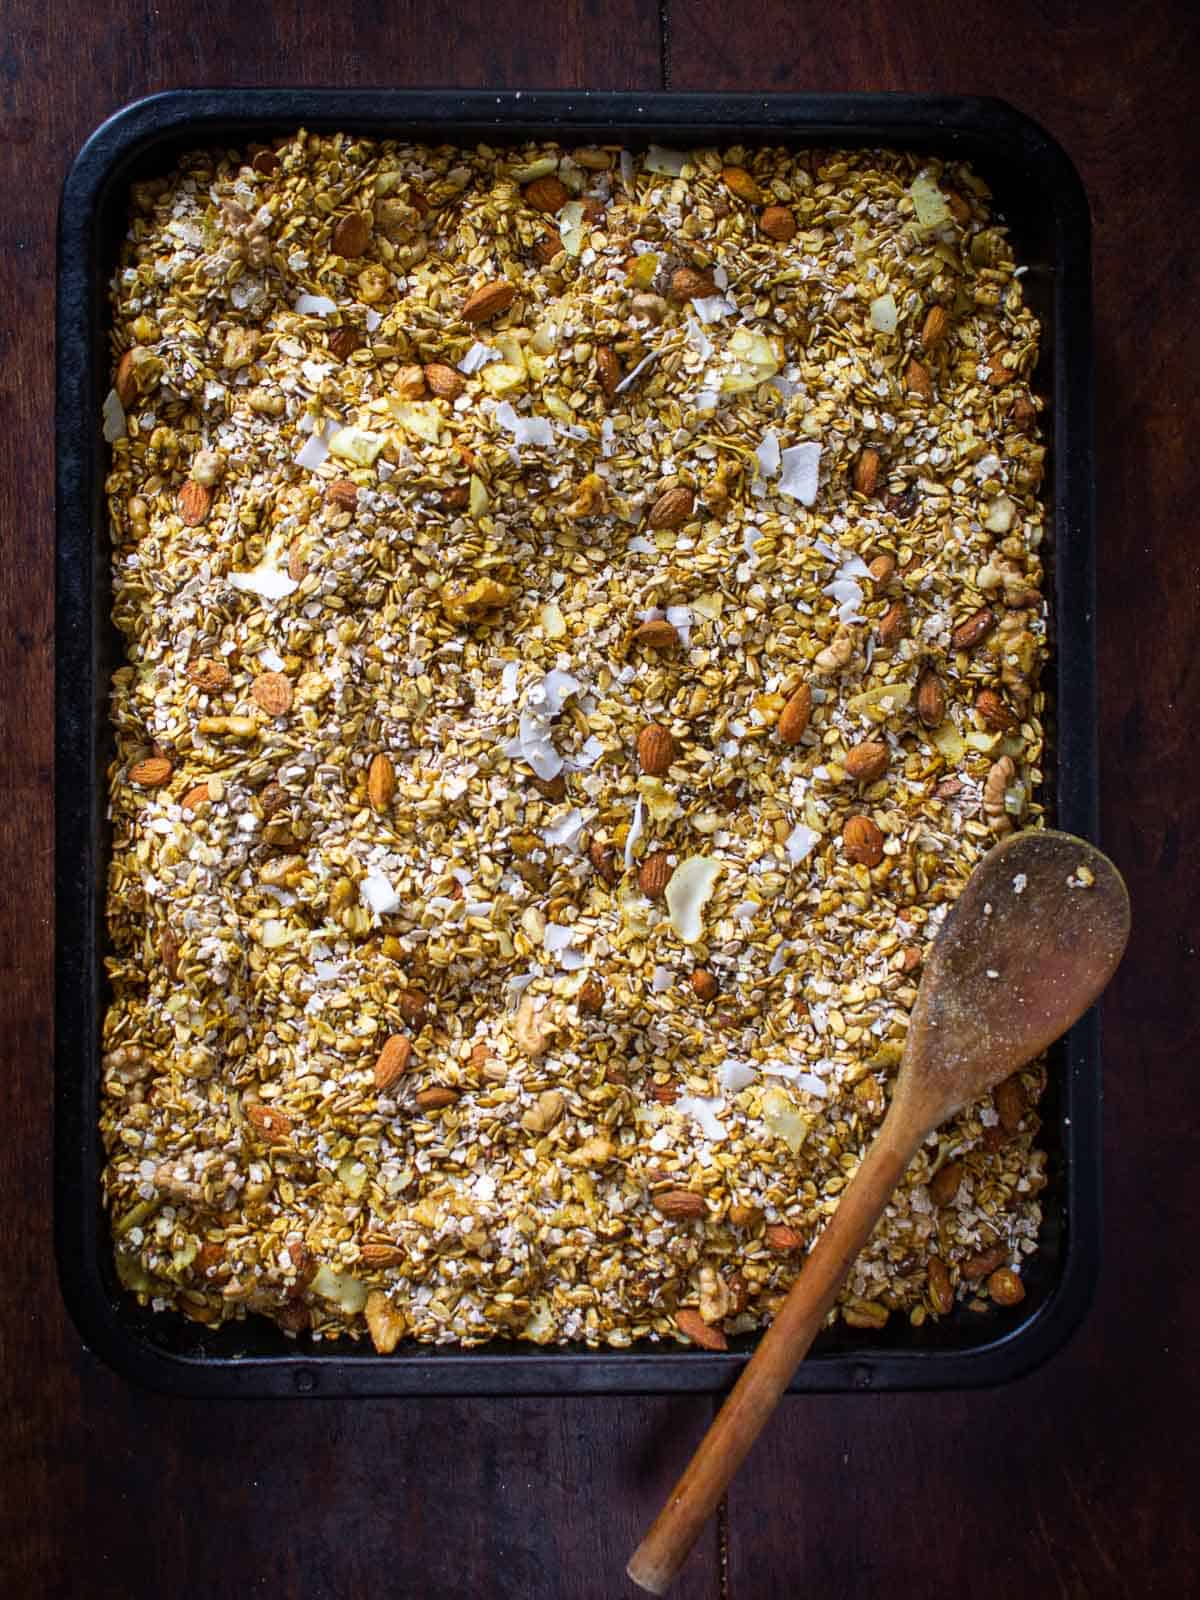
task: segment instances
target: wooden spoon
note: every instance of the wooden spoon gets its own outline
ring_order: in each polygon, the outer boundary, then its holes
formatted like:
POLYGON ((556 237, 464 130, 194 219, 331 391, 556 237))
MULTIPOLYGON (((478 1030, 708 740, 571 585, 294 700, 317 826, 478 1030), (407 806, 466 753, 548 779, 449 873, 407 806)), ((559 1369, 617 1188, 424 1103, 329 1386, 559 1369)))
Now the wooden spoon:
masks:
POLYGON ((1065 833, 1042 831, 1016 834, 993 848, 972 874, 928 955, 889 1112, 834 1215, 818 1238, 784 1303, 665 1505, 626 1568, 630 1578, 654 1595, 664 1593, 768 1418, 824 1321, 849 1271, 914 1154, 929 1133, 1043 1051, 1087 1010, 1113 974, 1129 937, 1129 904, 1126 888, 1114 865, 1088 843, 1065 833))

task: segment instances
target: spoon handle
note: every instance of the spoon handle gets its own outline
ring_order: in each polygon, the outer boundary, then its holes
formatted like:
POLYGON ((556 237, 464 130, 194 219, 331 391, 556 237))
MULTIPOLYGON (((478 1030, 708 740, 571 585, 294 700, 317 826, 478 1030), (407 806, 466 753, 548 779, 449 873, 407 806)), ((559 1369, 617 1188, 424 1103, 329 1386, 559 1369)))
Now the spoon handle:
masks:
POLYGON ((924 1128, 912 1129, 909 1119, 888 1117, 831 1218, 814 1245, 781 1310, 762 1339, 669 1498, 627 1566, 627 1575, 642 1588, 659 1596, 666 1591, 815 1338, 850 1269, 924 1135, 924 1128))

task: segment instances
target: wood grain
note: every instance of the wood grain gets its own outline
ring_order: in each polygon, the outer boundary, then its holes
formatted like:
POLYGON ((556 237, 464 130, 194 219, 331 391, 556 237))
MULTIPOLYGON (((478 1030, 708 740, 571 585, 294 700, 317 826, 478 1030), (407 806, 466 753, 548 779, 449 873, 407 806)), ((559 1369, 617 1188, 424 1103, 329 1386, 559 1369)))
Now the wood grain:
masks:
MULTIPOLYGON (((1190 1252, 1197 1139, 1192 1065, 1198 1053, 1194 736, 1198 707, 1196 536, 1196 230, 1192 192, 1197 106, 1197 25, 1184 3, 925 0, 844 8, 755 0, 733 13, 713 0, 669 0, 667 65, 674 88, 895 88, 1000 93, 1048 125, 1077 160, 1093 200, 1096 238, 1104 841, 1131 879, 1135 942, 1106 1012, 1108 1261, 1090 1322, 1049 1369, 992 1395, 810 1397, 785 1403, 731 1497, 728 1583, 722 1583, 715 1530, 674 1591, 686 1600, 760 1600, 796 1590, 842 1596, 1149 1596, 1190 1593, 1200 1558, 1188 1487, 1197 1475, 1195 1434, 1181 1427, 1200 1399, 1189 1344, 1199 1309, 1190 1252)), ((658 7, 643 0, 512 0, 503 17, 477 0, 442 6, 169 0, 132 10, 8 0, 0 42, 0 1098, 4 1290, 0 1308, 0 1594, 186 1600, 215 1593, 329 1600, 360 1594, 574 1600, 630 1592, 617 1575, 649 1516, 700 1436, 709 1408, 695 1400, 193 1404, 129 1390, 81 1351, 57 1300, 49 1243, 52 409, 53 218, 60 180, 77 146, 106 113, 139 94, 180 84, 263 83, 654 87, 661 81, 658 7)))
POLYGON ((785 1583, 828 1594, 1117 1597, 1189 1593, 1200 1565, 1200 1535, 1184 1501, 1200 1470, 1195 1430, 1177 1423, 1200 1410, 1200 1383, 1190 1344, 1200 1296, 1184 1265, 1187 1176, 1196 1163, 1198 873, 1190 846, 1200 824, 1192 734, 1200 698, 1200 583, 1191 531, 1200 478, 1192 434, 1200 400, 1200 339, 1193 307, 1198 233, 1192 189, 1200 92, 1200 22, 1192 6, 922 0, 899 11, 881 0, 837 11, 807 0, 787 6, 787 28, 770 28, 781 8, 750 3, 735 30, 712 0, 671 0, 668 68, 673 89, 898 90, 999 95, 1043 123, 1073 156, 1088 189, 1095 229, 1097 464, 1102 844, 1128 876, 1135 928, 1126 963, 1104 1004, 1106 1260, 1096 1301, 1080 1335, 1045 1370, 996 1393, 788 1400, 730 1493, 729 1593, 737 1600, 780 1592, 785 1583), (787 1545, 769 1532, 787 1526, 787 1545))

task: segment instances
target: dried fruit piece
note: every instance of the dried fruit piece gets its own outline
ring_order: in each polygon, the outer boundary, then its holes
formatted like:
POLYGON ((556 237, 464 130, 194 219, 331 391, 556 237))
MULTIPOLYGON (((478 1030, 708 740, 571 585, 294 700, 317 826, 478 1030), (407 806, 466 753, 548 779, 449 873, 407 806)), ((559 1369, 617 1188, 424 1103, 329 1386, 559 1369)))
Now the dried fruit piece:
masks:
POLYGON ((546 1014, 546 1007, 538 1008, 532 995, 526 993, 522 998, 513 1022, 513 1037, 518 1046, 525 1054, 534 1059, 538 1058, 548 1049, 555 1027, 546 1014))
POLYGON ((673 872, 667 854, 662 851, 656 851, 646 857, 639 871, 638 882, 641 892, 651 898, 658 898, 664 894, 673 872))
POLYGON ((707 969, 697 968, 690 975, 690 985, 694 993, 702 1002, 707 1003, 715 999, 720 991, 719 983, 715 976, 707 969))
POLYGON ((1015 764, 1009 756, 1001 756, 990 768, 984 782, 982 796, 982 810, 995 832, 1000 835, 1012 830, 1013 822, 1007 808, 1007 793, 1016 776, 1015 764))
POLYGON ((813 700, 811 687, 803 682, 791 695, 784 706, 777 723, 777 733, 783 744, 794 745, 800 741, 810 722, 813 700))
POLYGON ((549 1132, 560 1120, 566 1108, 566 1101, 562 1093, 556 1090, 547 1090, 540 1095, 534 1105, 525 1111, 521 1118, 521 1125, 528 1133, 541 1134, 549 1132))
POLYGON ((510 586, 485 577, 463 587, 451 586, 442 590, 440 599, 444 615, 451 622, 472 624, 485 621, 497 611, 508 605, 516 597, 516 590, 510 586))
POLYGON ((652 506, 648 515, 648 526, 652 529, 677 529, 687 522, 693 512, 695 501, 693 490, 685 485, 678 485, 659 496, 652 506))
POLYGON ((941 305, 932 305, 926 314, 921 331, 920 341, 923 348, 931 351, 942 341, 946 334, 948 326, 948 315, 941 305))
POLYGON ((679 1331, 699 1347, 712 1351, 725 1351, 728 1347, 727 1339, 721 1330, 706 1323, 698 1310, 686 1307, 678 1310, 675 1315, 676 1325, 679 1331))
POLYGON ((676 744, 670 730, 660 724, 647 724, 639 733, 637 741, 637 757, 642 772, 650 776, 663 776, 676 759, 676 744))
POLYGON ((876 867, 883 859, 884 835, 871 818, 860 813, 847 818, 842 833, 844 853, 851 862, 870 868, 876 867))
POLYGON ((945 719, 947 707, 945 691, 937 673, 931 669, 927 669, 921 675, 918 681, 916 699, 916 707, 919 720, 927 729, 939 726, 945 719))
POLYGON ((410 1040, 402 1034, 392 1034, 386 1040, 375 1062, 373 1074, 374 1087, 380 1092, 387 1092, 408 1070, 412 1055, 412 1045, 410 1040))
POLYGON ((670 298, 681 303, 690 299, 711 297, 717 292, 711 271, 698 269, 691 267, 682 267, 675 270, 670 281, 670 298))
POLYGON ((843 624, 837 630, 830 644, 817 653, 814 659, 814 667, 823 674, 832 675, 840 671, 850 663, 854 653, 853 639, 847 627, 843 624))
POLYGON ((526 203, 534 209, 547 214, 556 213, 569 199, 570 193, 561 180, 552 175, 543 175, 526 184, 522 191, 526 203))
POLYGON ((1011 1268, 1003 1267, 992 1272, 987 1281, 987 1289, 993 1301, 1000 1306, 1013 1306, 1020 1303, 1025 1297, 1025 1288, 1019 1276, 1011 1268))
POLYGON ((878 481, 881 461, 879 452, 869 447, 861 451, 856 463, 853 476, 853 486, 855 491, 867 496, 873 495, 878 481))
POLYGON ((673 1189, 656 1194, 652 1199, 652 1205, 663 1216, 677 1220, 683 1220, 703 1217, 706 1213, 706 1205, 703 1195, 690 1190, 680 1189, 673 1189))
POLYGON ((432 1086, 418 1092, 415 1097, 415 1104, 419 1110, 426 1112, 444 1109, 456 1103, 459 1098, 459 1090, 446 1086, 432 1086))
POLYGON ((391 806, 395 793, 396 783, 394 766, 389 756, 383 753, 377 753, 373 758, 368 769, 367 782, 367 794, 370 805, 377 812, 384 812, 391 806))
POLYGON ((923 399, 932 398, 933 386, 929 370, 915 357, 911 357, 906 366, 904 376, 905 387, 911 393, 923 399))
POLYGON ((213 488, 188 478, 178 492, 176 503, 178 512, 185 526, 198 526, 204 523, 210 511, 214 496, 213 488))
POLYGON ((382 1290, 373 1290, 367 1295, 363 1311, 364 1318, 376 1352, 382 1355, 387 1355, 393 1352, 406 1330, 406 1320, 401 1310, 395 1306, 382 1290))
POLYGON ((210 658, 199 658, 189 663, 186 670, 189 681, 206 694, 216 693, 228 688, 232 680, 232 676, 227 666, 210 658))
POLYGON ((665 618, 644 620, 632 633, 632 642, 647 648, 662 649, 671 649, 680 644, 680 635, 672 623, 665 618))
POLYGON ((452 367, 444 363, 435 362, 426 364, 423 370, 424 379, 433 396, 453 402, 466 390, 466 379, 452 367))
POLYGON ((349 213, 340 219, 334 228, 331 238, 331 250, 346 259, 355 259, 364 254, 370 242, 372 231, 372 222, 367 214, 358 211, 349 213))
POLYGON ((364 345, 365 341, 362 335, 356 330, 346 325, 332 331, 328 338, 328 349, 339 361, 344 361, 364 345))
POLYGON ((171 761, 165 757, 150 757, 136 763, 129 769, 129 780, 140 787, 147 788, 157 788, 166 785, 171 779, 173 768, 171 761))
POLYGON ((771 205, 764 210, 760 218, 760 228, 766 236, 778 242, 788 242, 795 236, 797 225, 792 211, 784 205, 771 205))
POLYGON ((597 1015, 602 1009, 604 997, 604 988, 602 982, 594 976, 590 976, 582 985, 576 997, 576 1004, 580 1014, 597 1015))
POLYGON ((930 1302, 933 1311, 940 1316, 948 1315, 953 1309, 955 1299, 953 1286, 948 1268, 938 1256, 930 1257, 927 1267, 927 1283, 930 1302))
POLYGON ((764 1229, 763 1240, 769 1250, 778 1253, 791 1253, 803 1248, 805 1241, 804 1236, 799 1230, 783 1224, 770 1224, 764 1229))
POLYGON ((287 676, 280 672, 270 671, 257 675, 251 686, 251 697, 269 716, 283 716, 290 710, 293 702, 293 687, 287 676))
POLYGON ((596 367, 598 379, 603 392, 609 400, 615 396, 617 389, 623 378, 623 371, 620 359, 612 349, 606 346, 600 346, 596 354, 596 367))
POLYGON ((861 783, 868 784, 876 782, 887 770, 889 755, 888 745, 879 741, 863 741, 850 749, 845 759, 844 768, 849 777, 861 783))
POLYGON ((464 320, 476 324, 488 321, 508 309, 515 299, 516 287, 505 279, 490 281, 481 286, 470 295, 464 304, 461 313, 464 320))
POLYGON ((975 701, 975 710, 988 730, 994 732, 1006 732, 1017 726, 1017 719, 1000 694, 992 688, 981 689, 975 701))
POLYGON ((956 626, 952 632, 950 641, 951 649, 957 652, 969 651, 985 640, 995 626, 996 618, 992 610, 986 606, 980 608, 956 626))
POLYGON ((726 166, 722 171, 722 178, 729 191, 739 199, 751 204, 761 203, 762 192, 758 184, 749 172, 745 168, 734 166, 726 166))

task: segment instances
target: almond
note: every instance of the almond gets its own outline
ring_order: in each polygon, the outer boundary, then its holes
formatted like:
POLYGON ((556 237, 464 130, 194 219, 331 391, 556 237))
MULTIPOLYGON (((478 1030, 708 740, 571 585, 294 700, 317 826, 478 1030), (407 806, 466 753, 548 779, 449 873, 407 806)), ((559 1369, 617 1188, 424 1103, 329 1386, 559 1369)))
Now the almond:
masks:
POLYGON ((253 170, 261 176, 272 176, 279 170, 281 163, 279 156, 273 151, 266 149, 255 152, 251 164, 253 170))
POLYGON ((536 776, 531 777, 530 782, 539 793, 548 800, 555 802, 562 800, 567 792, 565 775, 560 773, 549 779, 543 779, 536 776))
POLYGON ((1017 719, 1000 694, 994 689, 985 688, 980 691, 975 702, 975 710, 989 731, 996 732, 1008 731, 1017 725, 1017 719))
POLYGON ((728 1215, 730 1223, 739 1227, 755 1227, 762 1220, 762 1210, 756 1206, 740 1204, 736 1204, 730 1207, 728 1215))
POLYGON ((794 215, 790 209, 781 205, 771 205, 764 210, 760 218, 760 230, 768 237, 779 242, 789 242, 795 235, 797 227, 794 215))
POLYGON ((715 282, 711 272, 690 267, 681 267, 673 273, 670 284, 670 297, 675 300, 681 302, 695 298, 706 298, 716 294, 715 282))
POLYGON ((617 882, 620 875, 616 863, 615 851, 610 847, 594 839, 589 847, 589 858, 596 873, 607 886, 612 887, 617 882))
POLYGON ((555 213, 569 200, 569 191, 560 179, 552 175, 545 175, 527 183, 522 192, 526 203, 536 210, 549 214, 555 213))
POLYGON ((652 529, 677 529, 687 522, 694 509, 694 495, 692 489, 684 485, 678 485, 659 496, 652 505, 648 517, 648 526, 652 529))
POLYGON ((1001 387, 1016 380, 1018 375, 1014 369, 1004 364, 1002 358, 1004 352, 998 351, 992 354, 987 374, 987 382, 994 387, 1001 387))
POLYGON ((951 189, 942 190, 947 205, 954 220, 963 225, 970 220, 972 215, 969 203, 958 191, 951 189))
POLYGON ((458 510, 469 506, 470 491, 468 486, 464 485, 443 491, 440 498, 442 506, 448 510, 458 510))
POLYGON ((350 212, 339 220, 335 226, 331 238, 331 248, 334 253, 346 259, 356 259, 365 252, 371 239, 372 225, 367 215, 361 212, 350 212))
POLYGON ((196 813, 201 807, 210 803, 211 797, 207 781, 194 786, 185 793, 180 802, 181 809, 186 812, 196 813))
POLYGON ((924 320, 920 337, 921 346, 928 351, 933 349, 944 339, 948 325, 948 315, 941 305, 934 305, 929 308, 924 320))
POLYGON ((207 658, 199 658, 189 663, 187 670, 187 676, 190 682, 207 694, 217 693, 229 687, 232 680, 231 674, 226 664, 207 658))
POLYGON ((690 985, 695 995, 703 1002, 707 1003, 715 999, 719 992, 719 983, 713 974, 704 968, 696 968, 690 976, 690 985))
POLYGON ((673 869, 665 852, 657 851, 647 856, 642 864, 638 876, 638 882, 641 892, 651 898, 657 898, 663 895, 673 873, 673 869))
POLYGON ((373 1074, 374 1087, 381 1092, 387 1092, 408 1070, 412 1055, 412 1045, 410 1040, 402 1034, 392 1034, 386 1040, 375 1062, 373 1074))
POLYGON ((396 785, 395 770, 392 761, 386 754, 378 753, 372 760, 368 769, 367 784, 367 793, 370 806, 377 812, 384 812, 390 807, 394 798, 396 785))
POLYGON ((433 1086, 418 1092, 414 1099, 418 1109, 425 1112, 443 1109, 455 1104, 460 1096, 458 1090, 445 1086, 433 1086))
POLYGON ((1007 1133, 1014 1133, 1019 1131, 1026 1109, 1026 1100, 1024 1088, 1018 1076, 1014 1075, 1004 1080, 993 1089, 992 1095, 993 1103, 1001 1125, 1007 1133))
POLYGON ((995 624, 995 616, 989 607, 981 607, 955 627, 951 635, 951 648, 956 652, 965 652, 974 648, 988 636, 995 624))
POLYGON ((704 1321, 698 1310, 691 1308, 682 1308, 675 1313, 675 1321, 679 1332, 701 1348, 712 1351, 725 1351, 728 1347, 727 1339, 719 1327, 711 1326, 704 1321))
POLYGON ((686 1219, 702 1217, 706 1214, 706 1204, 703 1196, 693 1191, 684 1189, 673 1189, 655 1195, 652 1199, 653 1206, 663 1216, 674 1219, 686 1219))
POLYGON ((728 166, 722 170, 722 178, 729 191, 739 199, 752 204, 756 204, 762 201, 762 192, 758 184, 749 172, 742 167, 728 166))
POLYGON ((647 724, 639 733, 637 741, 637 756, 642 772, 651 776, 661 776, 667 772, 676 758, 676 744, 670 730, 660 724, 647 724))
POLYGON ((934 391, 929 371, 917 358, 911 357, 906 366, 904 376, 905 387, 911 393, 923 399, 930 399, 934 391))
POLYGON ((1010 411, 1010 418, 1014 426, 1024 433, 1031 433, 1037 424, 1037 410, 1032 398, 1020 394, 1014 401, 1010 411))
POLYGON ((556 229, 548 227, 542 235, 535 243, 533 247, 533 254, 536 261, 543 266, 549 266, 563 249, 561 237, 556 229))
POLYGON ((633 632, 632 642, 647 648, 662 649, 671 649, 680 644, 680 635, 672 623, 665 618, 644 620, 633 632))
POLYGON ((768 1249, 778 1253, 788 1253, 803 1249, 805 1242, 804 1235, 798 1230, 784 1224, 768 1224, 764 1230, 763 1239, 768 1249))
POLYGON ((1008 1257, 1008 1251, 1004 1246, 996 1245, 970 1256, 963 1260, 960 1266, 961 1275, 964 1280, 975 1282, 986 1277, 1004 1264, 1008 1257))
POLYGON ((939 1168, 929 1184, 929 1196, 938 1207, 947 1207, 953 1202, 959 1190, 965 1170, 963 1161, 949 1161, 939 1168))
POLYGON ((678 1097, 678 1089, 673 1085, 654 1085, 650 1094, 657 1104, 673 1104, 678 1097))
POLYGON ((414 988, 408 988, 401 991, 396 998, 396 1009, 404 1020, 413 1026, 418 1027, 424 1022, 428 1007, 428 998, 424 991, 414 988))
POLYGON ((171 978, 175 979, 178 975, 179 942, 170 927, 164 927, 161 933, 159 943, 159 954, 163 967, 171 978))
POLYGON ((189 479, 183 484, 178 493, 176 503, 178 512, 185 526, 197 526, 204 523, 210 511, 213 499, 213 491, 211 487, 199 483, 193 479, 189 479))
POLYGON ((883 859, 884 836, 872 819, 864 815, 857 814, 848 818, 843 827, 842 837, 844 853, 849 861, 870 868, 877 866, 883 859))
POLYGON ((887 769, 889 757, 888 745, 878 741, 864 741, 851 748, 845 759, 844 766, 848 776, 861 783, 873 783, 883 776, 887 769))
POLYGON ((269 671, 256 676, 251 686, 251 694, 256 703, 270 716, 285 716, 293 704, 293 687, 287 676, 281 672, 269 671))
POLYGON ((349 478, 341 478, 330 483, 325 492, 326 503, 340 511, 352 512, 356 509, 358 490, 357 485, 349 478))
POLYGON ((916 707, 919 720, 927 728, 936 728, 945 720, 946 710, 946 695, 938 674, 931 669, 927 669, 918 680, 916 699, 916 707))
POLYGON ((617 389, 623 378, 623 371, 620 359, 612 349, 603 345, 597 350, 596 359, 597 376, 602 390, 607 398, 611 399, 615 396, 617 389))
POLYGON ((286 1141, 292 1132, 292 1122, 290 1117, 280 1110, 255 1102, 244 1106, 245 1116, 252 1126, 265 1135, 273 1142, 286 1141))
POLYGON ((269 819, 287 807, 290 802, 290 798, 285 788, 276 781, 272 780, 265 785, 259 794, 259 805, 265 818, 269 819))
POLYGON ((885 552, 875 557, 868 565, 868 569, 873 582, 879 587, 885 587, 896 571, 896 561, 894 556, 885 552))
POLYGON ((934 1256, 929 1259, 927 1266, 927 1283, 930 1305, 935 1314, 939 1316, 946 1316, 953 1310, 955 1301, 955 1292, 948 1268, 940 1257, 934 1256))
POLYGON ((581 1014, 598 1015, 602 1009, 604 997, 604 988, 601 981, 594 976, 588 978, 581 987, 576 997, 577 1007, 581 1014))
POLYGON ((136 763, 130 768, 128 776, 132 783, 145 788, 157 788, 166 785, 171 779, 173 768, 171 761, 165 757, 150 757, 136 763))
POLYGON ((135 356, 132 348, 122 354, 117 365, 114 386, 122 407, 127 411, 133 406, 139 396, 135 376, 135 356))
POLYGON ((344 326, 333 330, 328 337, 328 349, 340 361, 345 361, 365 344, 363 336, 356 330, 350 327, 344 326))
POLYGON ((360 1246, 360 1259, 365 1266, 377 1268, 385 1268, 402 1264, 406 1259, 404 1251, 398 1245, 371 1242, 360 1246))
POLYGON ((885 648, 893 647, 908 631, 908 617, 907 606, 903 600, 897 600, 890 605, 878 623, 877 633, 880 644, 885 648))
POLYGON ((1018 1274, 1010 1268, 1001 1267, 990 1274, 987 1280, 987 1286, 991 1299, 997 1304, 1003 1306, 1012 1306, 1020 1303, 1025 1297, 1025 1288, 1018 1274))
POLYGON ((401 400, 414 401, 424 399, 426 394, 426 376, 422 367, 414 363, 410 363, 399 368, 392 381, 392 390, 401 400))
POLYGON ((809 684, 805 683, 797 688, 784 705, 777 724, 777 731, 781 742, 791 745, 798 743, 809 725, 812 708, 812 692, 809 684))
POLYGON ((430 391, 434 396, 452 402, 462 394, 466 387, 466 379, 452 367, 444 363, 428 363, 424 369, 424 378, 430 391))
POLYGON ((502 313, 510 307, 515 297, 515 286, 503 278, 485 283, 470 295, 462 308, 462 316, 465 321, 473 323, 482 323, 502 313))
POLYGON ((881 459, 877 450, 868 447, 861 452, 856 463, 853 476, 853 486, 856 491, 866 496, 873 496, 878 481, 881 459))

